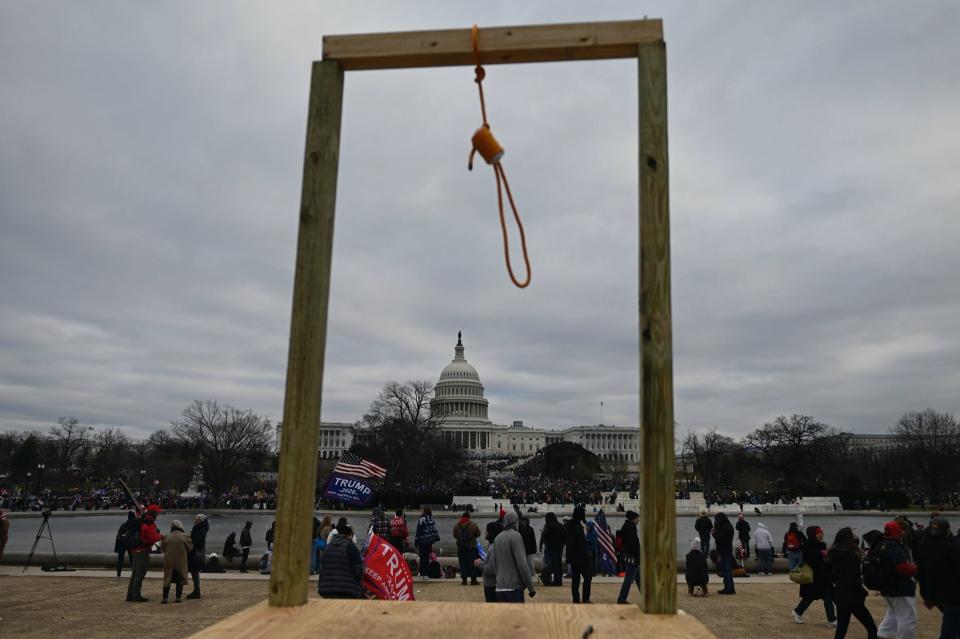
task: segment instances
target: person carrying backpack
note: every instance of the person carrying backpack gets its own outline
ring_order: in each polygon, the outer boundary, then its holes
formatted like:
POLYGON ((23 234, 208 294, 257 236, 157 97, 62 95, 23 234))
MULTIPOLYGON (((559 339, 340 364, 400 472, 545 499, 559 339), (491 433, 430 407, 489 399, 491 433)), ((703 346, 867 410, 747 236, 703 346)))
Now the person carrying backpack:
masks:
POLYGON ((885 524, 882 539, 869 551, 863 567, 864 581, 868 588, 878 589, 886 601, 887 609, 878 629, 878 636, 899 639, 916 639, 917 616, 915 596, 916 592, 916 585, 913 578, 917 572, 917 566, 910 560, 906 550, 900 542, 903 531, 898 522, 890 521, 885 524))
POLYGON ((139 524, 139 532, 136 536, 136 541, 131 547, 132 569, 128 587, 126 601, 131 602, 147 602, 147 598, 143 597, 141 591, 143 580, 149 565, 149 557, 152 546, 163 539, 156 524, 156 517, 162 511, 158 505, 151 504, 147 509, 141 520, 137 520, 139 524))
POLYGON ((462 585, 466 585, 468 577, 471 581, 471 585, 479 585, 476 572, 473 563, 476 556, 476 545, 481 533, 477 524, 471 521, 469 510, 465 511, 453 528, 453 536, 456 540, 459 565, 462 585))
POLYGON ((116 575, 120 578, 125 555, 129 555, 131 563, 133 559, 131 550, 138 540, 139 536, 139 523, 134 512, 129 510, 127 519, 119 528, 116 537, 114 552, 117 553, 116 575), (127 541, 128 538, 133 539, 133 543, 127 541), (130 536, 135 534, 135 538, 130 536))
POLYGON ((785 533, 782 551, 784 555, 788 558, 788 568, 791 573, 796 567, 802 563, 802 547, 806 542, 806 538, 800 530, 797 523, 791 522, 787 533, 785 533))
POLYGON ((837 623, 834 639, 843 639, 846 635, 852 615, 866 628, 867 639, 877 639, 877 626, 865 604, 865 600, 868 593, 864 586, 861 576, 861 565, 863 554, 859 547, 859 541, 849 526, 838 530, 833 543, 827 553, 827 564, 830 570, 833 599, 836 606, 837 623))

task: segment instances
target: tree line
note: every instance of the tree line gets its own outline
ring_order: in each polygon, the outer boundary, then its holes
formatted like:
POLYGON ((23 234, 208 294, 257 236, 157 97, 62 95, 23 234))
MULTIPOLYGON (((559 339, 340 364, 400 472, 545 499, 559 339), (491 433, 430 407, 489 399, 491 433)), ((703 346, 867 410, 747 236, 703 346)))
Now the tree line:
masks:
POLYGON ((76 417, 61 417, 46 433, 34 431, 0 433, 0 468, 6 471, 5 484, 18 485, 31 492, 44 488, 62 492, 96 487, 115 486, 118 478, 124 478, 135 492, 142 484, 145 492, 152 490, 155 480, 161 490, 175 488, 182 491, 188 486, 196 470, 200 471, 214 503, 233 488, 249 488, 252 484, 251 472, 269 470, 275 465, 272 442, 274 429, 269 419, 255 413, 211 400, 203 401, 195 400, 166 428, 157 430, 143 441, 134 441, 119 429, 109 427, 97 428, 81 423, 76 417))
POLYGON ((709 492, 733 489, 796 495, 834 494, 852 500, 877 495, 923 496, 928 502, 938 503, 956 496, 960 488, 960 422, 951 414, 927 409, 905 413, 889 431, 895 439, 895 445, 882 449, 858 444, 853 434, 840 431, 807 415, 780 416, 738 440, 712 429, 704 433, 690 432, 680 446, 685 477, 678 477, 709 492))

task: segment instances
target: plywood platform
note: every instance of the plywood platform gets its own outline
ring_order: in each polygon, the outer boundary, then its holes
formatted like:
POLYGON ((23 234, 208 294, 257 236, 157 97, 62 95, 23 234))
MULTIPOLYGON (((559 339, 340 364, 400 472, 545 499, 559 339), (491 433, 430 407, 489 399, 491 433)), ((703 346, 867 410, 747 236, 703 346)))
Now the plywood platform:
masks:
POLYGON ((496 638, 511 637, 558 637, 574 639, 592 639, 654 637, 661 639, 715 639, 714 635, 692 617, 681 612, 676 615, 646 615, 635 605, 598 604, 582 605, 550 603, 502 604, 448 602, 404 602, 368 600, 312 600, 305 605, 297 607, 268 607, 265 602, 247 609, 194 635, 198 639, 238 639, 272 637, 295 639, 337 638, 358 639, 369 637, 379 639, 444 637, 496 638))

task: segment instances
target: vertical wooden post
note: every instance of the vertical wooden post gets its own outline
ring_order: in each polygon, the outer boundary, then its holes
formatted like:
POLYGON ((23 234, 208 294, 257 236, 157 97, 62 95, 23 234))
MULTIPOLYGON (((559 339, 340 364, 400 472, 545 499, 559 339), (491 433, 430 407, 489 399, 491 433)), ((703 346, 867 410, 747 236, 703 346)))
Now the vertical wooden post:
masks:
POLYGON ((279 465, 275 551, 270 581, 269 605, 274 606, 295 606, 305 604, 308 598, 309 560, 317 467, 317 451, 327 323, 343 88, 343 71, 335 61, 313 62, 309 104, 288 361, 279 465))
POLYGON ((639 98, 639 135, 640 333, 641 497, 641 605, 645 613, 676 614, 676 534, 674 488, 675 475, 672 364, 667 115, 666 50, 664 42, 639 46, 638 56, 639 98))

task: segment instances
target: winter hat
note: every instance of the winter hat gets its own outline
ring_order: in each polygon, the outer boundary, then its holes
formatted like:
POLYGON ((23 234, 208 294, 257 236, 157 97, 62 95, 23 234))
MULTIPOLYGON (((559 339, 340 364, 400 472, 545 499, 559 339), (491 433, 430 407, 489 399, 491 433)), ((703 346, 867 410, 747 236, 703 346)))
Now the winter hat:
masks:
POLYGON ((573 511, 573 519, 580 521, 585 521, 585 506, 576 506, 573 511))
POLYGON ((146 510, 147 514, 151 514, 155 516, 162 513, 160 506, 156 504, 150 504, 146 510))
POLYGON ((182 533, 184 530, 183 524, 178 520, 173 520, 171 524, 171 531, 176 530, 180 530, 182 533))
POLYGON ((505 514, 504 519, 504 528, 516 530, 519 517, 515 512, 512 511, 505 514))
POLYGON ((701 549, 701 543, 699 538, 694 538, 691 543, 691 550, 694 551, 700 551, 701 549))
POLYGON ((195 515, 195 518, 199 519, 202 521, 206 520, 207 516, 204 514, 199 514, 195 515))
POLYGON ((941 517, 936 517, 930 523, 930 535, 937 537, 943 537, 947 536, 950 530, 950 525, 948 519, 941 517))
POLYGON ((627 520, 632 520, 637 518, 640 516, 634 511, 631 510, 627 511, 625 516, 627 520))
POLYGON ((898 522, 894 521, 890 521, 884 524, 884 536, 894 540, 898 540, 901 538, 903 531, 898 522))

